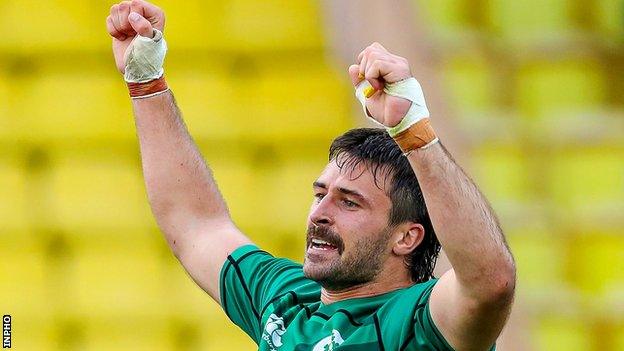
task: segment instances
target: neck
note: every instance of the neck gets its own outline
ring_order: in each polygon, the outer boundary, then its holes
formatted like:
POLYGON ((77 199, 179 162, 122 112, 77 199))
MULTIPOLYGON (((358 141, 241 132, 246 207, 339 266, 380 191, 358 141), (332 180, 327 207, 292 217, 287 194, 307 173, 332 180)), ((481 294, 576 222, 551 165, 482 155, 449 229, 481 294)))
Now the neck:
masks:
POLYGON ((330 290, 323 287, 321 290, 321 302, 326 305, 339 301, 347 299, 355 298, 370 297, 382 294, 410 286, 414 284, 411 280, 408 272, 405 271, 398 273, 402 270, 397 270, 385 269, 372 281, 367 283, 338 290, 330 290))

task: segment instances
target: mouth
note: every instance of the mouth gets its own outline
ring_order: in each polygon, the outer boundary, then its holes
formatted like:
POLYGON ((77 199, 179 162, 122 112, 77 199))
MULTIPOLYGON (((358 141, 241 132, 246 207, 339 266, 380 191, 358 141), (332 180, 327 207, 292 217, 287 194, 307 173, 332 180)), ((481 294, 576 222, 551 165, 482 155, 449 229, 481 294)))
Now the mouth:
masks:
POLYGON ((308 249, 318 250, 325 251, 338 251, 338 247, 324 240, 316 238, 313 238, 310 242, 308 249))

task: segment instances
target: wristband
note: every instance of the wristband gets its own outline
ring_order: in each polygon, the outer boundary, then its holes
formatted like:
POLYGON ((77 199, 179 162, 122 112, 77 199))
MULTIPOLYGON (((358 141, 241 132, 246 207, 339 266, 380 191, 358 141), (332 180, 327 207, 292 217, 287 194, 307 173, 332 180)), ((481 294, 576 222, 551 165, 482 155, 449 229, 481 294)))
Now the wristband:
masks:
POLYGON ((129 93, 131 98, 136 99, 145 98, 161 94, 169 90, 163 75, 159 78, 148 82, 141 83, 127 82, 129 93))

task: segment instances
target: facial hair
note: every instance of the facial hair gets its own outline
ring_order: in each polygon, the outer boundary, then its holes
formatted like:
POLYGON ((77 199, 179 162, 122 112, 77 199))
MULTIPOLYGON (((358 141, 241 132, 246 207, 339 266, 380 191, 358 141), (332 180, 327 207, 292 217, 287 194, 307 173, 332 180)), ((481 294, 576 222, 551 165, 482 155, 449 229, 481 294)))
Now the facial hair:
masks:
POLYGON ((331 290, 341 290, 373 281, 383 268, 384 255, 391 232, 388 227, 379 233, 360 238, 353 244, 351 248, 345 251, 344 243, 339 235, 327 227, 321 226, 310 226, 307 233, 306 248, 310 247, 311 238, 315 237, 326 241, 337 247, 339 256, 331 261, 320 263, 313 263, 304 261, 304 275, 308 278, 314 280, 326 289, 331 290))

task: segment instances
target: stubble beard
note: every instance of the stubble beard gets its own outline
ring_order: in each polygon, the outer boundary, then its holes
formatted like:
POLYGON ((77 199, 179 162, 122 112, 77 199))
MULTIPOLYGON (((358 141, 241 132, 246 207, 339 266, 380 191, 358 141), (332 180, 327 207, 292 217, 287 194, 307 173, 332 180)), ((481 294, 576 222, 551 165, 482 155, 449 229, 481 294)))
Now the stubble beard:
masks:
POLYGON ((328 290, 337 291, 368 283, 374 280, 383 269, 384 257, 391 231, 387 228, 380 233, 374 234, 364 238, 360 238, 350 249, 344 251, 337 257, 328 262, 316 263, 305 261, 303 268, 304 276, 317 282, 324 288, 328 290))

